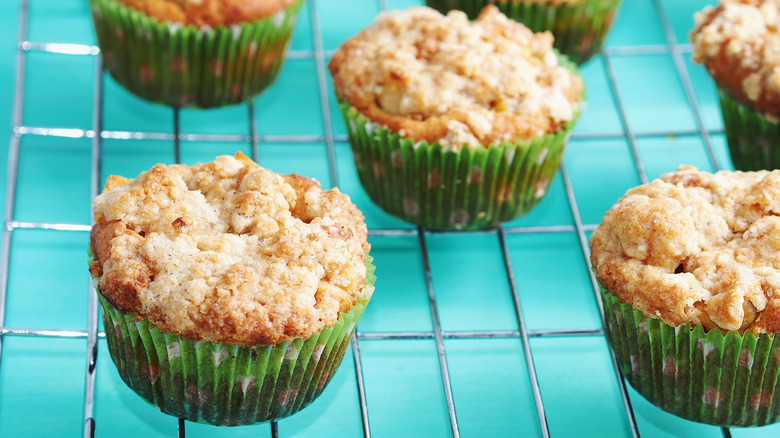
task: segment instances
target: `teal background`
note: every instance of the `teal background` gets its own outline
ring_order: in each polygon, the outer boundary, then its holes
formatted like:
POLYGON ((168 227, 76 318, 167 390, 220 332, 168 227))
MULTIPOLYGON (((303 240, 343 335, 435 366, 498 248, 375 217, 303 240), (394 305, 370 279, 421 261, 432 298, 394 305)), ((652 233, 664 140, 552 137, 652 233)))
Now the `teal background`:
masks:
MULTIPOLYGON (((576 208, 588 231, 598 224, 605 211, 628 189, 642 181, 629 144, 628 132, 636 136, 636 154, 650 180, 684 163, 714 170, 683 82, 691 81, 696 102, 722 168, 730 168, 714 87, 705 70, 691 62, 687 35, 695 12, 714 0, 626 0, 606 44, 606 51, 582 67, 590 99, 564 158, 576 208), (677 52, 686 71, 674 67, 677 52)), ((409 230, 413 227, 389 216, 372 204, 359 185, 330 82, 326 79, 330 126, 324 123, 317 70, 310 0, 298 21, 291 48, 297 54, 287 61, 274 85, 254 100, 258 134, 277 137, 259 143, 259 164, 281 173, 293 172, 317 178, 327 188, 331 178, 324 138, 329 131, 337 137, 334 145, 338 186, 360 206, 371 230, 409 230), (278 141, 289 135, 308 135, 311 141, 296 143, 278 141)), ((601 324, 564 179, 559 172, 543 202, 529 214, 506 225, 510 258, 528 330, 601 328, 601 324), (523 227, 566 226, 562 232, 533 232, 523 227)), ((0 437, 81 436, 82 428, 87 340, 4 335, 0 360, 0 437)), ((86 268, 87 232, 16 228, 12 233, 4 329, 86 330, 89 283, 86 268)), ((630 432, 603 335, 534 338, 529 342, 552 437, 628 436, 630 432)), ((461 435, 465 437, 540 436, 521 338, 509 335, 493 339, 445 339, 446 356, 461 435)), ((360 340, 360 347, 371 431, 373 437, 445 437, 451 434, 435 341, 431 338, 416 340, 360 340)), ((496 232, 460 234, 425 234, 441 328, 448 334, 466 331, 517 331, 518 324, 496 232)), ((89 225, 91 139, 23 134, 20 139, 17 191, 12 203, 14 221, 89 225)), ((374 297, 358 327, 360 332, 432 332, 433 326, 420 250, 416 234, 370 236, 378 277, 374 297)), ((21 127, 91 129, 96 57, 26 50, 21 127)), ((94 414, 97 437, 176 437, 177 421, 147 405, 121 382, 101 339, 97 363, 94 414)), ((362 437, 354 362, 350 351, 324 394, 307 409, 278 423, 280 437, 362 437)), ((27 40, 36 43, 95 44, 86 0, 30 0, 27 40)), ((103 130, 171 134, 173 110, 138 100, 104 75, 103 130)), ((100 182, 110 174, 133 176, 159 162, 171 163, 175 157, 171 140, 104 139, 100 182)), ((381 5, 377 0, 316 0, 320 33, 326 54, 373 20, 381 5)), ((20 1, 0 1, 0 139, 11 138, 20 1)), ((685 421, 660 411, 628 389, 642 437, 723 436, 720 429, 685 421)), ((247 136, 250 130, 246 105, 206 111, 189 110, 181 112, 181 133, 247 136)), ((182 141, 181 161, 190 164, 239 151, 251 153, 248 141, 182 141)), ((186 424, 187 437, 271 436, 269 424, 232 428, 186 424)), ((731 431, 733 437, 777 437, 780 425, 731 431)), ((0 194, 5 203, 8 142, 2 140, 0 194)), ((386 0, 391 10, 422 4, 422 0, 386 0)))

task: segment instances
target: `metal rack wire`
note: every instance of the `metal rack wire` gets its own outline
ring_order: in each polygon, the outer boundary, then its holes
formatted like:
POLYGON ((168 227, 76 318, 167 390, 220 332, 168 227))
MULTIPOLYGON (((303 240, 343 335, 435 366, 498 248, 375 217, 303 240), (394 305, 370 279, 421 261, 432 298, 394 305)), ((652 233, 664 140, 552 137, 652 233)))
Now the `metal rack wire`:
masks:
MULTIPOLYGON (((314 59, 324 128, 324 136, 258 136, 253 104, 248 104, 249 135, 181 134, 179 126, 180 112, 174 109, 171 132, 112 131, 103 129, 103 77, 99 49, 93 46, 28 41, 29 0, 20 0, 20 6, 11 138, 8 147, 8 169, 2 233, 0 237, 0 364, 4 338, 11 336, 87 339, 83 414, 85 438, 95 436, 95 422, 93 415, 98 339, 105 335, 98 332, 98 307, 95 291, 89 290, 87 331, 79 331, 5 327, 5 321, 12 234, 17 229, 34 229, 88 232, 92 224, 21 222, 15 220, 20 144, 23 136, 47 136, 91 139, 91 200, 99 191, 102 141, 106 139, 158 139, 172 142, 174 161, 180 161, 181 142, 198 141, 249 144, 255 161, 260 153, 259 145, 267 142, 288 143, 317 142, 326 147, 331 186, 336 186, 339 181, 333 144, 347 140, 333 134, 325 73, 325 61, 330 55, 324 51, 318 11, 320 0, 308 0, 314 51, 289 52, 289 58, 314 59), (90 130, 25 125, 22 116, 25 102, 24 87, 27 54, 37 52, 96 57, 92 125, 90 130)), ((710 138, 714 132, 706 128, 683 58, 691 49, 689 45, 676 43, 665 9, 660 0, 651 0, 665 32, 667 44, 658 46, 614 47, 604 51, 605 72, 617 106, 621 131, 581 134, 574 137, 584 139, 626 139, 641 182, 648 180, 637 146, 637 138, 672 135, 699 135, 703 140, 713 169, 720 169, 710 138), (670 54, 695 120, 696 130, 688 132, 638 133, 630 126, 611 60, 616 55, 670 54)), ((428 254, 428 241, 433 232, 422 229, 370 229, 370 236, 415 236, 419 247, 433 328, 430 332, 357 332, 351 340, 363 434, 367 438, 371 436, 370 410, 366 398, 361 355, 361 342, 367 340, 431 340, 435 342, 452 437, 460 437, 456 402, 453 396, 445 339, 518 338, 521 342, 541 433, 545 438, 551 436, 530 342, 532 338, 557 337, 604 337, 602 328, 531 330, 527 329, 506 235, 530 233, 575 233, 583 258, 589 267, 589 253, 586 235, 596 224, 583 224, 568 169, 563 165, 560 172, 574 225, 513 228, 504 227, 480 233, 497 235, 519 330, 469 331, 444 331, 440 322, 435 289, 428 254)), ((626 388, 613 357, 613 365, 628 424, 626 434, 638 437, 640 433, 626 388)), ((595 278, 589 273, 595 299, 601 312, 601 302, 595 278)), ((187 424, 182 419, 178 423, 178 436, 185 436, 187 424)), ((276 422, 271 422, 271 437, 280 436, 276 422)), ((388 8, 385 0, 377 0, 380 11, 388 8)), ((730 437, 729 429, 722 429, 723 436, 730 437)))

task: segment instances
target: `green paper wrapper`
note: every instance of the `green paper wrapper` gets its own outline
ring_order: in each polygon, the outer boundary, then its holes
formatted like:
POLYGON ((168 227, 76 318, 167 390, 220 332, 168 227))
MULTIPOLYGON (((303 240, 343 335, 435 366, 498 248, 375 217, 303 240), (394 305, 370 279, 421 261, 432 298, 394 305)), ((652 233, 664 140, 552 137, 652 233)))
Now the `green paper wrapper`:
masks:
MULTIPOLYGON (((270 346, 244 347, 222 343, 200 342, 183 339, 171 333, 165 333, 148 320, 118 311, 98 291, 109 352, 123 381, 137 394, 164 413, 195 422, 226 426, 247 425, 281 418, 294 414, 312 402, 321 394, 336 371, 348 347, 356 325, 371 297, 362 298, 346 312, 341 315, 335 324, 304 340, 299 339, 270 346)), ((371 257, 367 256, 367 284, 373 284, 375 278, 371 257)))
MULTIPOLYGON (((563 129, 556 133, 530 139, 491 145, 487 147, 462 147, 458 149, 403 137, 371 121, 356 109, 344 101, 339 101, 359 179, 370 198, 383 210, 401 219, 426 228, 441 230, 474 230, 491 228, 520 216, 532 209, 544 196, 558 168, 572 129, 585 103, 584 89, 579 108, 563 129)), ((576 73, 576 67, 563 56, 559 56, 559 62, 576 73)))
POLYGON ((724 333, 719 330, 706 331, 700 326, 670 326, 655 318, 647 318, 639 311, 624 303, 602 286, 601 291, 604 307, 606 332, 621 371, 632 387, 650 402, 664 410, 685 419, 718 426, 760 426, 777 422, 780 417, 780 336, 758 335, 748 332, 743 335, 731 331, 724 333))
POLYGON ((726 136, 733 165, 736 170, 749 171, 780 168, 780 124, 777 119, 769 117, 736 100, 730 93, 721 87, 717 86, 726 136))
POLYGON ((146 15, 126 6, 117 0, 89 0, 97 38, 106 69, 116 81, 137 96, 150 101, 178 107, 192 107, 209 108, 244 102, 255 96, 272 83, 280 69, 295 22, 304 0, 300 0, 270 17, 255 21, 232 26, 202 27, 166 22, 160 23, 146 15))
POLYGON ((495 5, 506 16, 522 23, 535 32, 550 30, 555 38, 554 47, 578 64, 583 64, 600 51, 605 37, 612 25, 621 0, 583 0, 574 5, 557 5, 516 0, 426 0, 427 5, 443 13, 456 9, 464 11, 471 20, 476 19, 482 9, 489 4, 495 5))

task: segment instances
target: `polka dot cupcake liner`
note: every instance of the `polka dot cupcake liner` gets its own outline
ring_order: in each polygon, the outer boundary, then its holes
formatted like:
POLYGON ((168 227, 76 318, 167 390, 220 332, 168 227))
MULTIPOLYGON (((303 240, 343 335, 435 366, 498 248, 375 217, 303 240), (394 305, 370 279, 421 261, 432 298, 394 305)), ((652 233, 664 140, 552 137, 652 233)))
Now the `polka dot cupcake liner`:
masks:
MULTIPOLYGON (((335 324, 304 340, 299 339, 270 346, 244 347, 222 343, 200 342, 183 339, 171 333, 165 333, 148 320, 120 312, 98 292, 110 355, 123 381, 142 398, 166 414, 196 422, 227 426, 245 425, 268 421, 292 415, 308 405, 321 394, 335 373, 350 343, 351 337, 370 297, 362 298, 346 312, 342 313, 335 324)), ((374 278, 370 255, 367 259, 368 276, 365 284, 373 284, 374 278)))
POLYGON ((115 0, 89 0, 98 43, 103 57, 104 67, 116 81, 137 96, 146 100, 172 106, 209 108, 245 102, 258 94, 272 83, 281 67, 289 40, 304 0, 299 0, 270 17, 238 25, 209 27, 160 22, 115 0))
POLYGON ((616 295, 601 287, 604 307, 607 338, 616 356, 619 368, 632 387, 650 402, 662 409, 685 419, 718 426, 734 426, 738 427, 761 426, 777 422, 780 418, 780 336, 762 334, 757 336, 750 332, 741 335, 732 331, 711 330, 707 332, 700 326, 670 326, 655 318, 648 318, 627 304, 621 303, 616 295))
POLYGON ((482 9, 489 4, 497 6, 502 13, 512 19, 521 22, 535 32, 550 30, 555 38, 554 46, 562 53, 578 64, 583 64, 600 51, 606 35, 611 27, 620 4, 621 0, 583 0, 573 5, 566 4, 558 5, 536 1, 510 0, 501 1, 491 0, 426 0, 427 5, 443 13, 456 9, 464 11, 472 20, 476 19, 482 9))
POLYGON ((738 101, 727 91, 721 87, 717 86, 726 136, 733 165, 736 170, 749 171, 780 168, 780 123, 777 119, 761 113, 738 101))

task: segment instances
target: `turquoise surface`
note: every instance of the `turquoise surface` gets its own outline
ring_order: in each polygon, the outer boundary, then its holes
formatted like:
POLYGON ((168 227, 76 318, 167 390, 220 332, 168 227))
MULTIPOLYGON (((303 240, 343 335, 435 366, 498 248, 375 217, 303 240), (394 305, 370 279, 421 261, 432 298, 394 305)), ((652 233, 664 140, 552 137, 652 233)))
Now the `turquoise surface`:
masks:
MULTIPOLYGON (((650 180, 684 163, 714 170, 693 109, 699 110, 720 167, 730 168, 714 87, 705 70, 691 62, 687 36, 694 12, 715 0, 626 0, 606 44, 608 55, 599 55, 582 67, 590 101, 563 159, 570 187, 559 172, 546 197, 531 213, 506 225, 509 261, 528 330, 600 329, 601 321, 575 225, 573 203, 588 231, 599 222, 605 211, 628 189, 642 181, 626 132, 636 135, 636 155, 650 180), (563 231, 547 232, 523 228, 561 226, 563 231), (692 104, 685 90, 689 82, 696 101, 692 104), (678 52, 683 70, 674 62, 678 52)), ((423 0, 310 0, 301 15, 291 45, 294 55, 287 61, 274 85, 254 100, 260 164, 278 172, 313 176, 328 188, 332 177, 365 213, 370 230, 399 230, 408 232, 370 236, 378 277, 375 294, 357 329, 363 334, 417 331, 424 339, 360 339, 360 350, 371 434, 375 437, 446 437, 452 435, 433 327, 423 255, 413 228, 374 207, 359 185, 329 77, 325 78, 327 102, 321 102, 315 39, 320 37, 326 54, 373 20, 384 4, 393 10, 421 4, 423 0), (336 175, 331 175, 325 136, 333 133, 336 175), (303 142, 284 142, 289 135, 306 136, 303 142), (323 104, 329 112, 330 124, 324 123, 323 104)), ((497 233, 425 234, 431 281, 441 326, 459 431, 463 437, 541 436, 508 278, 497 233), (452 336, 487 331, 505 333, 497 338, 452 336)), ((20 127, 73 129, 74 138, 21 134, 15 196, 11 203, 13 221, 89 225, 91 140, 78 130, 92 130, 96 57, 25 50, 20 127)), ((11 335, 3 336, 0 360, 0 437, 82 436, 87 340, 11 335)), ((4 329, 86 330, 89 282, 86 270, 87 232, 17 228, 11 233, 4 329)), ((559 337, 534 337, 529 344, 552 437, 623 437, 631 433, 603 335, 559 337)), ((104 75, 102 122, 109 137, 121 137, 122 131, 154 133, 156 139, 108 138, 103 141, 100 181, 112 173, 131 177, 159 162, 174 161, 172 109, 138 100, 104 75)), ((97 437, 174 437, 178 422, 147 405, 121 382, 101 339, 95 378, 94 414, 97 437)), ((307 409, 277 424, 280 437, 363 437, 353 354, 350 350, 326 392, 307 409)), ((249 111, 245 105, 206 111, 182 111, 181 133, 219 135, 216 141, 181 141, 181 160, 189 164, 240 151, 251 155, 249 111)), ((29 0, 26 40, 35 43, 95 44, 86 0, 29 0)), ((11 138, 21 1, 0 1, 0 138, 11 138)), ((720 429, 681 420, 659 410, 628 389, 642 437, 723 436, 720 429)), ((233 428, 186 424, 187 437, 271 437, 270 424, 233 428)), ((0 202, 6 202, 8 143, 3 140, 0 156, 0 202)), ((734 437, 777 437, 780 425, 731 432, 734 437)))

